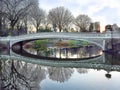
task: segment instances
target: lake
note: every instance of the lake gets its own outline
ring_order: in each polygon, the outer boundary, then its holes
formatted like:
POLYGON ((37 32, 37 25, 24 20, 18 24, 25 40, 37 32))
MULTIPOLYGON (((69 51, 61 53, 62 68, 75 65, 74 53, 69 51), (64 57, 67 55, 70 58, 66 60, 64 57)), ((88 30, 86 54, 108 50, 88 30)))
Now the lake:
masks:
MULTIPOLYGON (((14 46, 13 54, 10 53, 11 50, 8 48, 0 48, 0 90, 119 90, 120 76, 120 55, 116 54, 112 55, 103 53, 100 48, 95 45, 86 43, 85 42, 74 44, 72 44, 77 42, 75 42, 67 40, 61 40, 65 42, 70 42, 69 46, 68 43, 61 43, 57 41, 60 41, 55 39, 55 40, 51 40, 42 46, 42 45, 38 47, 39 43, 41 43, 41 42, 35 42, 35 44, 38 43, 36 46, 30 43, 34 43, 34 41, 26 43, 23 47, 23 51, 20 50, 19 45, 14 46), (98 59, 99 56, 104 56, 99 58, 98 59), (30 59, 34 60, 32 61, 28 60, 30 59), (41 63, 40 60, 44 62, 41 63), (56 43, 52 43, 54 42, 56 41, 56 43), (19 59, 17 58, 20 57, 19 59)), ((42 43, 46 41, 42 39, 42 43)))

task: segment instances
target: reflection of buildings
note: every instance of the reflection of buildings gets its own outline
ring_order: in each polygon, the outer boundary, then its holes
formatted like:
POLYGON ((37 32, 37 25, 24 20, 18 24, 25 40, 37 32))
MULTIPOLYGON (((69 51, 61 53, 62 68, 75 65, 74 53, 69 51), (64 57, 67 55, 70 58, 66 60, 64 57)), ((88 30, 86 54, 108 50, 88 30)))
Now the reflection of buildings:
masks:
POLYGON ((60 68, 54 67, 50 67, 49 69, 48 67, 49 78, 53 80, 53 81, 57 81, 61 83, 61 82, 65 82, 65 81, 69 80, 69 79, 73 73, 75 71, 73 69, 69 68, 60 68))
POLYGON ((105 63, 109 65, 120 65, 120 55, 118 54, 112 54, 114 55, 109 54, 105 54, 105 63))

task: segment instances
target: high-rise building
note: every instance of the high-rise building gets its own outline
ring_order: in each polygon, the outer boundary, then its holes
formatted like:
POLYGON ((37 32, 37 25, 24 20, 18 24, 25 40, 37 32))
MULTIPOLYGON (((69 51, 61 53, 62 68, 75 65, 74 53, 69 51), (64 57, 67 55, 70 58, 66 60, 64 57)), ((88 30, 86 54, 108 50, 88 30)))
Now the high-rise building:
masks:
POLYGON ((119 28, 117 24, 113 24, 112 26, 112 30, 116 32, 119 31, 119 28))
POLYGON ((109 24, 105 26, 105 31, 111 31, 112 29, 112 25, 109 24))
POLYGON ((94 25, 94 29, 96 32, 100 32, 100 22, 95 22, 94 25))
POLYGON ((105 31, 111 31, 118 32, 119 30, 119 26, 118 28, 117 24, 114 24, 112 25, 109 24, 105 26, 105 31))
POLYGON ((89 29, 90 31, 99 32, 100 32, 100 22, 93 22, 95 23, 91 23, 89 29))
POLYGON ((90 23, 89 31, 92 32, 94 27, 94 23, 90 23))

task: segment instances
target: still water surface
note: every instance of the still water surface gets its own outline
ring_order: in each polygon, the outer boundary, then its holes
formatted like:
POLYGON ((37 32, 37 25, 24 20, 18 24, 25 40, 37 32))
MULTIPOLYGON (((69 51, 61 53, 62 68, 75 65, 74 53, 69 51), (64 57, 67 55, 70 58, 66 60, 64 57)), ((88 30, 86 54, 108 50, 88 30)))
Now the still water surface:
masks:
POLYGON ((84 41, 73 40, 69 40, 63 39, 64 40, 59 39, 61 40, 57 39, 44 39, 42 40, 38 40, 30 42, 25 44, 23 48, 24 48, 25 51, 33 55, 46 57, 51 58, 69 59, 78 59, 89 58, 101 55, 102 53, 102 52, 101 48, 95 45, 84 41))
MULTIPOLYGON (((109 55, 105 54, 105 58, 104 60, 100 60, 100 62, 92 62, 86 63, 88 62, 81 63, 83 64, 87 63, 88 66, 87 66, 81 67, 83 66, 77 67, 61 67, 63 66, 56 67, 58 66, 55 67, 43 65, 30 63, 31 62, 27 61, 26 62, 15 59, 10 58, 8 59, 1 57, 4 56, 10 56, 9 50, 1 48, 0 53, 0 90, 120 90, 119 83, 120 85, 120 55, 109 55), (97 65, 102 65, 108 67, 109 65, 109 68, 103 68, 97 67, 97 65), (96 65, 96 67, 92 68, 88 67, 91 63, 92 64, 96 65), (110 69, 113 67, 117 67, 119 69, 110 69)), ((93 50, 91 55, 88 55, 88 52, 87 55, 88 56, 94 55, 93 50)), ((27 46, 23 46, 26 51, 25 47, 27 46)), ((79 51, 78 49, 75 51, 79 51)), ((64 53, 65 51, 61 52, 64 53)), ((71 53, 71 52, 72 51, 68 52, 71 53)), ((78 53, 73 53, 76 54, 78 53)), ((41 54, 44 55, 46 54, 41 54)), ((58 61, 53 61, 56 62, 58 61)))

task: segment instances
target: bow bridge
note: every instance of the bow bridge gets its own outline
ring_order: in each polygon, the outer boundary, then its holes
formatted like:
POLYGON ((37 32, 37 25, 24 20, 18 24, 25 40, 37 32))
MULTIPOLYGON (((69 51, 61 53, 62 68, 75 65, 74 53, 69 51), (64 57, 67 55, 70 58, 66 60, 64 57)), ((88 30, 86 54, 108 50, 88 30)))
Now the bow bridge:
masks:
POLYGON ((60 61, 56 60, 58 61, 52 60, 48 60, 38 59, 22 56, 17 54, 13 52, 12 54, 8 55, 0 55, 0 59, 5 60, 13 60, 24 61, 28 63, 38 64, 47 66, 64 67, 69 67, 73 68, 71 67, 82 68, 86 68, 90 69, 88 68, 96 69, 100 70, 101 69, 108 71, 120 71, 120 67, 119 65, 115 65, 105 64, 105 57, 103 53, 103 55, 99 57, 86 60, 78 61, 80 60, 76 61, 72 60, 74 61, 60 61))
POLYGON ((4 37, 0 38, 0 41, 9 41, 10 43, 10 47, 16 43, 23 41, 30 40, 34 40, 48 38, 61 38, 70 39, 79 40, 83 40, 88 42, 93 43, 97 45, 103 49, 101 50, 105 50, 106 41, 111 39, 112 38, 120 38, 120 33, 111 33, 113 34, 109 33, 98 33, 92 32, 94 33, 90 32, 92 33, 65 33, 61 32, 63 33, 57 32, 48 32, 46 33, 41 33, 29 34, 17 36, 12 36, 4 37))

